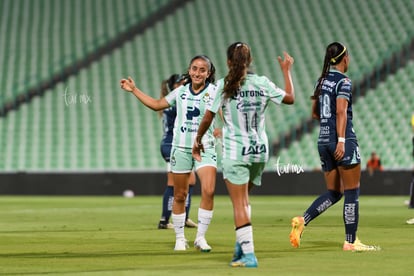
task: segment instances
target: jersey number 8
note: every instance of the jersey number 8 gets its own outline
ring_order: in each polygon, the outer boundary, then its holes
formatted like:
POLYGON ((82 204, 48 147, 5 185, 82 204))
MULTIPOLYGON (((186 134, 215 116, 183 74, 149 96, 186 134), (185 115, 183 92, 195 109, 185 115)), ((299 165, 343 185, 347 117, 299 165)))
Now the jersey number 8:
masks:
POLYGON ((321 118, 325 118, 326 119, 331 118, 331 112, 330 99, 329 95, 326 94, 321 97, 321 99, 322 99, 320 107, 321 118))

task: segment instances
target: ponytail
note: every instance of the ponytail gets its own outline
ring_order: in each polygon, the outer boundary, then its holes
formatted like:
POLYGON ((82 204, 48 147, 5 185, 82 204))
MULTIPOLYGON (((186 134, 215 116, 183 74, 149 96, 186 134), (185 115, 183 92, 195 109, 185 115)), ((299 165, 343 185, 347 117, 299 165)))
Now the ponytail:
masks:
POLYGON ((339 64, 347 53, 347 48, 342 44, 338 42, 334 42, 330 44, 329 44, 327 48, 326 49, 323 66, 322 72, 319 78, 313 94, 311 97, 312 100, 318 100, 319 96, 320 95, 323 83, 327 76, 331 65, 335 65, 339 64))
MULTIPOLYGON (((187 82, 188 78, 186 75, 182 74, 183 75, 177 74, 173 74, 167 79, 162 81, 161 86, 160 95, 160 99, 163 98, 169 94, 174 88, 176 84, 181 83, 185 84, 187 82)), ((161 110, 158 112, 161 117, 163 113, 163 110, 161 110)))
POLYGON ((248 67, 249 67, 252 61, 251 52, 249 46, 246 44, 241 42, 237 42, 230 45, 227 50, 227 60, 229 71, 227 75, 224 79, 224 87, 223 91, 225 99, 235 96, 238 90, 245 80, 248 67))

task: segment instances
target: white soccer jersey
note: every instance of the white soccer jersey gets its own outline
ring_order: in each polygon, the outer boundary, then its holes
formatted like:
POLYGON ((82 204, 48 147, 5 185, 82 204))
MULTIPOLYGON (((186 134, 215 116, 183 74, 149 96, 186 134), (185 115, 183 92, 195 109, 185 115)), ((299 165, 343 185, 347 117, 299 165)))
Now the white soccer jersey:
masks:
POLYGON ((248 74, 243 85, 238 91, 236 96, 225 100, 222 93, 224 84, 224 79, 220 79, 217 84, 217 89, 221 97, 217 97, 210 111, 217 113, 221 106, 224 119, 223 136, 223 159, 228 159, 246 162, 267 162, 269 157, 269 151, 268 140, 265 128, 265 111, 269 101, 280 104, 287 93, 278 87, 271 81, 267 77, 254 74, 248 74))
MULTIPOLYGON (((192 149, 195 138, 201 121, 207 109, 210 109, 217 92, 217 88, 214 84, 208 83, 202 91, 196 94, 192 90, 191 83, 179 87, 168 94, 165 98, 171 106, 175 105, 177 110, 177 114, 174 126, 173 140, 172 145, 179 148, 192 149)), ((215 146, 215 140, 213 134, 214 128, 212 124, 204 136, 202 142, 205 148, 210 148, 215 146)))

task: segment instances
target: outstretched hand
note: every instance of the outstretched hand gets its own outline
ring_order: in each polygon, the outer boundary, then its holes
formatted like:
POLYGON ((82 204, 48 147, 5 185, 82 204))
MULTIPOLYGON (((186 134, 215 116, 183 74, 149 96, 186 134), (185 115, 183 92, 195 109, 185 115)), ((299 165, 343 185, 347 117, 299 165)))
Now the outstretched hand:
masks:
POLYGON ((135 87, 136 87, 135 84, 134 80, 130 77, 127 78, 129 79, 121 79, 120 84, 121 88, 124 90, 128 92, 132 92, 135 87))
POLYGON ((283 52, 284 56, 284 59, 281 58, 283 57, 278 56, 278 61, 283 72, 284 70, 289 71, 294 62, 294 58, 290 56, 287 52, 283 52))

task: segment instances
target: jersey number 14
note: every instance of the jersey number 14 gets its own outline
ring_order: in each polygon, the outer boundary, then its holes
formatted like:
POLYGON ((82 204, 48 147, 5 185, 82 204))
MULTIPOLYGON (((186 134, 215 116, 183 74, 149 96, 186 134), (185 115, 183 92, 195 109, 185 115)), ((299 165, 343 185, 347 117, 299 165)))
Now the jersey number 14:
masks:
POLYGON ((244 125, 246 132, 250 132, 251 129, 253 129, 257 132, 258 123, 257 122, 257 116, 258 118, 256 111, 251 117, 249 121, 249 114, 247 113, 243 113, 244 119, 244 125))

